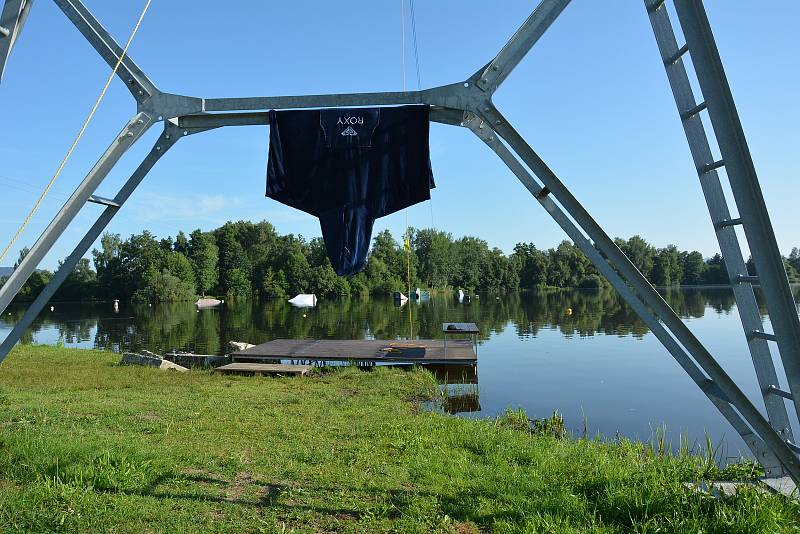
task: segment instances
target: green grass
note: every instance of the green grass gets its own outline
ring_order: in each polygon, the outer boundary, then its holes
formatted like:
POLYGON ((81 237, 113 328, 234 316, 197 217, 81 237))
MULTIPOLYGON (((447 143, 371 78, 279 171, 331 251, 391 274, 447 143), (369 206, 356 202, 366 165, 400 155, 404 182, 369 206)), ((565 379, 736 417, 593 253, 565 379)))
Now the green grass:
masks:
MULTIPOLYGON (((475 421, 419 410, 418 400, 435 396, 436 384, 427 372, 380 369, 367 373, 348 368, 304 378, 258 378, 218 376, 206 371, 179 373, 116 365, 119 355, 54 347, 17 347, 0 370, 0 531, 5 532, 460 532, 690 532, 717 533, 798 532, 800 505, 783 497, 746 490, 722 501, 687 490, 682 482, 720 476, 719 470, 702 455, 657 453, 659 447, 622 440, 614 443, 564 438, 558 418, 528 426, 525 413, 513 412, 497 420, 475 421)), ((748 471, 737 465, 737 477, 748 471)))

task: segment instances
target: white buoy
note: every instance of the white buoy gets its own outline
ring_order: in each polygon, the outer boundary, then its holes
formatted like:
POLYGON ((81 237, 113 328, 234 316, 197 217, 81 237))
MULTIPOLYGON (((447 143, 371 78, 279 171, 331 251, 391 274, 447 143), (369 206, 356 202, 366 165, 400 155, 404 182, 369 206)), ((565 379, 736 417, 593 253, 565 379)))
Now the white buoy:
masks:
POLYGON ((51 312, 54 311, 54 306, 50 306, 50 310, 51 312))
POLYGON ((316 295, 312 294, 298 294, 293 298, 287 301, 291 304, 297 307, 314 307, 317 303, 317 299, 316 295))

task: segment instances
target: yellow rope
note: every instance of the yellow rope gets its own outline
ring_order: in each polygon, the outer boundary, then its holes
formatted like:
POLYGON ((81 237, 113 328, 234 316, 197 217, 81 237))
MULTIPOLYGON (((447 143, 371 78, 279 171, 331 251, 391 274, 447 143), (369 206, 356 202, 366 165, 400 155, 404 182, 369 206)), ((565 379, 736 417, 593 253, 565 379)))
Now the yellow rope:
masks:
POLYGON ((62 171, 88 126, 105 95, 124 58, 131 43, 138 30, 143 19, 150 5, 152 0, 147 1, 123 50, 105 84, 99 96, 96 100, 90 112, 72 143, 66 155, 61 162, 53 176, 41 194, 33 207, 0 256, 0 261, 3 260, 39 208, 42 202, 49 191, 62 171))

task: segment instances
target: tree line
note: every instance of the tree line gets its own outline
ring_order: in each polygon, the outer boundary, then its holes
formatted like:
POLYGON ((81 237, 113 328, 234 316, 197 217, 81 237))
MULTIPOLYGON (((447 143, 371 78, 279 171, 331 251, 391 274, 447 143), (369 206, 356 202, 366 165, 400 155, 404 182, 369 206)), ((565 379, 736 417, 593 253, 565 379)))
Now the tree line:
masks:
MULTIPOLYGON (((509 255, 479 238, 470 236, 455 238, 449 233, 433 229, 411 229, 401 243, 387 230, 375 235, 364 271, 352 276, 338 277, 329 262, 322 238, 307 239, 291 234, 281 236, 269 222, 238 221, 227 223, 212 231, 179 232, 176 238, 158 239, 147 230, 123 240, 119 234, 104 233, 99 248, 92 250, 92 261, 83 257, 53 298, 58 301, 101 300, 117 299, 144 302, 173 302, 193 300, 199 295, 212 295, 231 298, 283 298, 300 293, 314 293, 323 298, 364 296, 370 294, 390 294, 396 291, 407 292, 410 278, 412 287, 440 290, 461 288, 467 291, 492 292, 547 288, 603 288, 609 285, 578 247, 566 240, 553 249, 540 249, 531 243, 519 243, 509 255)), ((652 283, 659 286, 729 284, 728 275, 720 254, 707 259, 698 251, 680 251, 674 244, 658 249, 638 235, 627 239, 615 239, 617 245, 652 283)), ((33 300, 53 275, 49 271, 39 270, 32 275, 16 299, 23 302, 33 300)), ((800 283, 800 249, 794 248, 784 262, 790 281, 800 283)), ((748 269, 755 275, 754 265, 749 260, 748 269)), ((15 268, 28 251, 23 250, 15 268)))

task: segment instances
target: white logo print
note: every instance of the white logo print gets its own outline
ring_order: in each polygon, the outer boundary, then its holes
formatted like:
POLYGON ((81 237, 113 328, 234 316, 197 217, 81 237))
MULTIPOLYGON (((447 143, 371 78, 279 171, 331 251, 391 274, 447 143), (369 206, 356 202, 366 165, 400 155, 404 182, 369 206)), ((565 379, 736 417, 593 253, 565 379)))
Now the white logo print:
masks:
POLYGON ((360 125, 364 124, 364 117, 353 116, 345 117, 339 116, 337 124, 342 125, 351 125, 356 124, 360 125))
POLYGON ((346 136, 356 136, 359 134, 350 126, 348 126, 345 130, 341 132, 341 135, 346 136))

